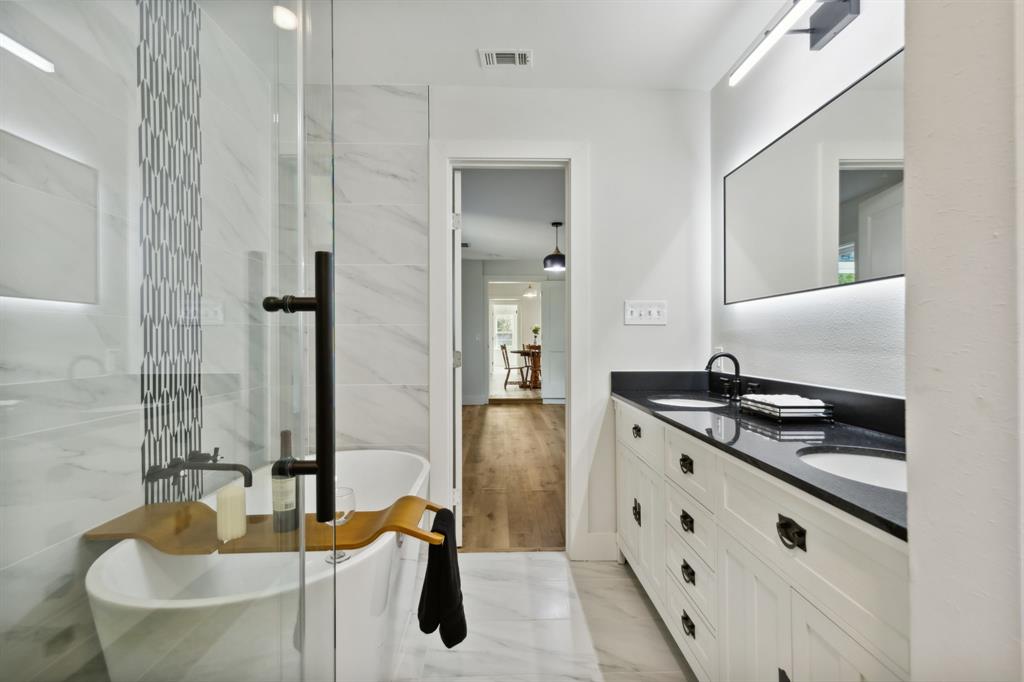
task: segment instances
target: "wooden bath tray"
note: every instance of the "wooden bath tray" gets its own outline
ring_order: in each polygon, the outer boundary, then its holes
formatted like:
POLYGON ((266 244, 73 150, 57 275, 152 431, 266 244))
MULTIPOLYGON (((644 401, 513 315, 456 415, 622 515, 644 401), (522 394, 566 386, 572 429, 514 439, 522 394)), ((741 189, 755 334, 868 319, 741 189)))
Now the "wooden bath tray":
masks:
MULTIPOLYGON (((180 502, 144 505, 84 533, 87 540, 113 541, 131 538, 144 541, 163 553, 181 555, 210 554, 218 551, 223 554, 279 552, 298 552, 299 533, 295 531, 280 533, 273 532, 272 515, 248 515, 246 536, 224 543, 218 542, 216 531, 216 511, 201 502, 180 502)), ((306 551, 328 551, 336 549, 355 549, 368 545, 385 532, 396 532, 433 544, 442 544, 445 536, 420 529, 419 524, 424 511, 438 511, 440 507, 418 496, 404 496, 387 508, 379 511, 356 511, 345 525, 336 527, 317 522, 314 514, 305 514, 306 551)))

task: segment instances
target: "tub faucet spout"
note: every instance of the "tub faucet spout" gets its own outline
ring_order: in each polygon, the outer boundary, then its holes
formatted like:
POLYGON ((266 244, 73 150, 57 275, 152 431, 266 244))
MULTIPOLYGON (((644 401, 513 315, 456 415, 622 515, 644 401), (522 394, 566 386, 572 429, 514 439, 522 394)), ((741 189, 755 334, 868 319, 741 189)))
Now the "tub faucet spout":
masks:
POLYGON ((211 471, 234 471, 242 474, 244 487, 252 487, 252 473, 250 468, 241 464, 220 462, 219 448, 215 448, 213 454, 194 451, 188 454, 185 459, 173 458, 166 466, 154 465, 146 473, 145 478, 146 482, 153 482, 173 477, 175 483, 179 483, 183 473, 188 470, 211 471))

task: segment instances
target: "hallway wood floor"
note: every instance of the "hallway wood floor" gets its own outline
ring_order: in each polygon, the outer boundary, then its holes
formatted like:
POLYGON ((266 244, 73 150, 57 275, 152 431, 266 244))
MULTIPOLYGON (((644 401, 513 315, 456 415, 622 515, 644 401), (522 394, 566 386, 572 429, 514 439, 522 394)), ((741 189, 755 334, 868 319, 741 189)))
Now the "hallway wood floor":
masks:
POLYGON ((542 550, 564 549, 565 544, 565 405, 503 404, 499 405, 467 406, 463 408, 463 551, 542 550))

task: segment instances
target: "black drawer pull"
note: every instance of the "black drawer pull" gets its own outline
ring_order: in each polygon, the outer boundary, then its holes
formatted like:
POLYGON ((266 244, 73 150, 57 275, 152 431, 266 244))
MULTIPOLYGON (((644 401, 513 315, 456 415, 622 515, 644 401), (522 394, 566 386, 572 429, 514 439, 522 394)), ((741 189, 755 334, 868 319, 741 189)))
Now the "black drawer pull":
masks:
POLYGON ((695 585, 695 580, 696 578, 694 569, 684 560, 680 568, 682 576, 684 582, 695 585))
POLYGON ((694 470, 694 463, 692 458, 684 454, 681 454, 679 460, 679 466, 683 474, 693 474, 694 470))
POLYGON ((642 527, 642 505, 639 503, 637 503, 636 510, 636 522, 638 526, 642 527))
POLYGON ((634 424, 632 428, 632 434, 635 439, 638 439, 642 437, 642 429, 638 424, 634 424))
POLYGON ((681 619, 681 623, 685 634, 695 640, 695 624, 692 620, 684 609, 681 619))
POLYGON ((694 518, 685 511, 681 511, 679 517, 680 523, 683 530, 690 533, 694 533, 694 518))
POLYGON ((779 513, 776 525, 778 534, 783 545, 789 549, 798 548, 806 552, 807 550, 806 541, 807 531, 794 520, 779 513))

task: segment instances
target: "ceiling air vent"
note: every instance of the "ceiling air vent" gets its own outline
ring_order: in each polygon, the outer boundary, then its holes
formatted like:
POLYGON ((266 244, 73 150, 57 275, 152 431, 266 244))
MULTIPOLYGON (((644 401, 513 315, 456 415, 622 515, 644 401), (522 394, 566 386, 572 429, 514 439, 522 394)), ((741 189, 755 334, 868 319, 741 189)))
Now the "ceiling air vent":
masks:
POLYGON ((486 69, 493 68, 519 67, 524 68, 531 68, 533 64, 532 50, 489 50, 479 49, 478 53, 481 67, 486 69))

